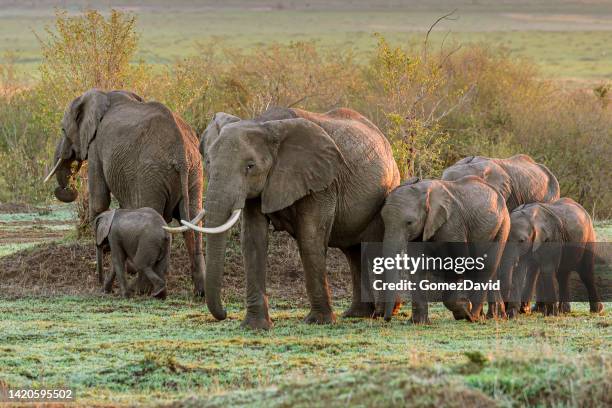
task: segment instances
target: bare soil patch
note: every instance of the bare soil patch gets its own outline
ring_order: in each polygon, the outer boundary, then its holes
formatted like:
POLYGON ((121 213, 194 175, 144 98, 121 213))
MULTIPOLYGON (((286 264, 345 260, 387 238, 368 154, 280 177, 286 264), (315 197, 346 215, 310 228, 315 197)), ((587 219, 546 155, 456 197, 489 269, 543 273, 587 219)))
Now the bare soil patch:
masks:
MULTIPOLYGON (((0 293, 4 296, 16 297, 31 296, 95 294, 100 293, 100 289, 95 271, 95 247, 93 240, 68 243, 46 243, 0 258, 0 293)), ((304 305, 308 304, 305 287, 303 270, 295 241, 287 233, 271 233, 269 246, 267 288, 271 300, 282 303, 286 301, 297 302, 304 305)), ((241 301, 245 295, 245 277, 238 233, 234 232, 230 238, 227 246, 223 293, 226 300, 241 301)), ((174 239, 168 282, 169 296, 189 296, 192 292, 192 287, 189 258, 181 236, 174 239)), ((351 297, 351 281, 349 269, 343 254, 338 250, 330 248, 328 255, 328 278, 334 299, 351 297)), ((110 254, 105 259, 105 271, 110 269, 110 254)))

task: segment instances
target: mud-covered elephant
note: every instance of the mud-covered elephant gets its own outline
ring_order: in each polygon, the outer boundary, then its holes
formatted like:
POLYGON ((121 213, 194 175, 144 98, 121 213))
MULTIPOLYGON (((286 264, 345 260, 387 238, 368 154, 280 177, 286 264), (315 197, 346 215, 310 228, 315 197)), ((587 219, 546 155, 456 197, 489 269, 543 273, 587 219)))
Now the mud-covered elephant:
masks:
MULTIPOLYGON (((174 219, 191 219, 201 211, 202 189, 203 180, 201 159, 198 149, 199 140, 190 127, 179 117, 162 104, 155 102, 145 102, 134 93, 123 91, 104 92, 93 88, 72 101, 66 109, 61 124, 62 136, 57 145, 54 158, 54 166, 45 181, 55 174, 59 186, 55 190, 56 197, 63 202, 73 202, 77 197, 77 192, 71 182, 83 162, 88 161, 89 216, 91 221, 110 207, 111 193, 118 201, 121 208, 130 209, 149 207, 155 210, 168 222, 174 219)), ((201 235, 188 229, 183 233, 192 263, 192 275, 196 294, 203 295, 204 260, 202 250, 201 235)))
POLYGON ((207 271, 205 283, 207 305, 214 317, 222 321, 227 315, 221 300, 221 293, 227 232, 242 210, 242 229, 241 242, 247 282, 247 311, 243 326, 268 329, 271 325, 266 294, 266 264, 269 223, 277 230, 287 231, 296 239, 305 273, 306 287, 312 309, 304 320, 308 323, 330 323, 335 321, 326 274, 326 255, 328 246, 340 248, 349 262, 353 281, 352 303, 345 316, 371 316, 374 311, 373 302, 362 302, 360 242, 365 241, 380 241, 383 235, 383 226, 379 212, 387 195, 399 182, 399 174, 389 143, 376 126, 357 112, 347 109, 338 109, 322 114, 296 109, 274 108, 254 120, 244 120, 222 113, 216 114, 201 138, 201 149, 204 155, 208 185, 205 200, 207 244, 207 271))
POLYGON ((559 184, 556 178, 547 167, 534 161, 529 155, 520 154, 505 159, 501 159, 478 156, 470 156, 461 160, 444 170, 442 180, 455 180, 468 175, 472 175, 480 177, 493 186, 504 196, 508 210, 511 211, 519 205, 535 202, 551 202, 558 199, 560 194, 559 184))
POLYGON ((545 315, 570 312, 569 277, 572 271, 577 271, 588 293, 591 312, 597 313, 602 311, 603 307, 594 279, 595 245, 596 237, 591 218, 585 209, 570 198, 562 198, 551 203, 536 203, 519 206, 511 214, 511 230, 500 270, 503 297, 507 303, 508 315, 513 318, 521 311, 528 311, 530 301, 537 282, 537 290, 536 299, 545 315))
MULTIPOLYGON (((462 255, 474 258, 487 256, 486 265, 477 276, 478 282, 485 282, 493 276, 499 263, 510 228, 510 219, 505 203, 505 199, 498 191, 477 176, 467 176, 454 181, 411 179, 396 188, 387 198, 381 213, 384 223, 383 255, 393 258, 401 252, 406 250, 410 241, 428 241, 440 243, 475 243, 479 245, 447 245, 434 250, 451 252, 460 250, 462 255)), ((468 296, 462 293, 453 293, 444 302, 445 306, 452 311, 455 318, 473 321, 480 317, 486 293, 482 291, 473 291, 468 296)), ((412 321, 416 323, 428 323, 428 307, 425 292, 416 289, 413 293, 412 306, 412 321)), ((385 306, 385 319, 390 320, 395 307, 395 301, 386 301, 385 306)), ((385 280, 389 281, 392 272, 385 275, 385 280)), ((415 278, 422 279, 420 274, 415 278)))

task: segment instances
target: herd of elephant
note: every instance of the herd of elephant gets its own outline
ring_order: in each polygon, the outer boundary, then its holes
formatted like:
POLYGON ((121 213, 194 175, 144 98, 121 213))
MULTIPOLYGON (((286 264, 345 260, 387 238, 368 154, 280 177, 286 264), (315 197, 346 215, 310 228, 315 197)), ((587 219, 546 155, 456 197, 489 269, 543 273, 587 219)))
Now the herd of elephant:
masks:
MULTIPOLYGON (((88 162, 89 216, 96 234, 98 274, 106 292, 111 291, 115 274, 124 297, 136 290, 162 298, 166 296, 165 275, 168 267, 171 233, 183 232, 190 259, 195 294, 205 297, 208 308, 218 321, 227 318, 221 295, 228 230, 241 218, 241 243, 246 279, 246 314, 242 325, 256 329, 272 328, 266 293, 266 269, 269 226, 288 232, 298 243, 311 310, 305 318, 306 323, 331 323, 335 321, 326 274, 327 247, 339 248, 347 258, 352 276, 352 301, 344 317, 392 316, 396 304, 364 301, 372 288, 362 282, 361 242, 405 243, 416 240, 454 242, 489 241, 530 243, 530 251, 537 251, 541 243, 567 241, 585 245, 596 240, 589 214, 573 200, 559 197, 559 185, 553 173, 524 154, 505 159, 467 157, 445 170, 441 180, 410 180, 402 184, 389 141, 371 121, 353 110, 341 108, 322 114, 287 108, 272 108, 250 120, 224 113, 215 114, 200 138, 183 119, 159 102, 147 102, 133 92, 91 89, 70 103, 62 120, 62 136, 55 151, 53 167, 46 180, 55 175, 58 183, 54 196, 66 203, 78 198, 73 182, 83 162, 88 162), (111 247, 112 272, 103 278, 102 257, 105 247, 111 247), (138 273, 133 286, 127 286, 126 268, 138 273), (109 211, 112 193, 121 208, 109 211), (203 210, 203 173, 208 181, 203 210), (203 255, 202 234, 206 234, 206 263, 203 255), (167 226, 174 218, 182 224, 176 228, 167 226)), ((480 319, 485 298, 478 293, 475 297, 444 302, 456 318, 480 319)), ((560 298, 568 285, 565 275, 576 266, 561 261, 557 270, 542 271, 537 287, 559 283, 560 298)), ((591 272, 581 274, 594 313, 602 310, 591 272)), ((413 322, 427 322, 427 306, 413 300, 413 322)), ((543 304, 546 314, 569 311, 569 303, 543 304)), ((506 310, 511 317, 529 306, 507 301, 506 310)), ((495 317, 504 314, 503 300, 488 309, 495 317)), ((515 279, 510 276, 500 297, 508 297, 515 279)), ((594 262, 585 250, 580 262, 594 262)), ((531 273, 532 281, 523 286, 533 286, 538 274, 531 273)))

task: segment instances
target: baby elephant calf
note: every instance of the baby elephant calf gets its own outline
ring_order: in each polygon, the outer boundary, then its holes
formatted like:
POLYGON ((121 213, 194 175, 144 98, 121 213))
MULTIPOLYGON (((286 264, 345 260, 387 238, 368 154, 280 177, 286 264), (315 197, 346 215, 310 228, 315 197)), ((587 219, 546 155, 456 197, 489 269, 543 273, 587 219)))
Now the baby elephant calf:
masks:
POLYGON ((164 299, 166 295, 165 277, 169 261, 171 242, 171 236, 162 227, 166 225, 166 221, 154 210, 147 207, 133 210, 125 209, 113 209, 100 214, 94 221, 97 249, 97 271, 100 282, 104 284, 104 291, 110 294, 116 273, 122 296, 128 297, 131 291, 127 288, 126 266, 139 274, 144 274, 152 284, 152 297, 164 299), (112 262, 112 271, 104 280, 102 261, 104 247, 110 247, 112 262))

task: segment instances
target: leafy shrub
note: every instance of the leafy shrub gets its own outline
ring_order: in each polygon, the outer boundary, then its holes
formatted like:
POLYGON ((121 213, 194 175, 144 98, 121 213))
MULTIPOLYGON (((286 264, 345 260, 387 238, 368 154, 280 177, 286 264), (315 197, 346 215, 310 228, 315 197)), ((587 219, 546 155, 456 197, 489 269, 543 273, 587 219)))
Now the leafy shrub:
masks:
POLYGON ((160 101, 184 117, 198 133, 202 132, 214 112, 223 111, 245 118, 253 117, 271 106, 297 107, 317 111, 325 111, 341 106, 351 107, 371 119, 389 139, 402 176, 438 177, 444 168, 464 156, 477 154, 498 157, 527 153, 545 164, 558 176, 563 194, 578 200, 596 217, 612 217, 612 197, 609 189, 612 122, 608 85, 604 84, 593 90, 565 90, 559 84, 542 80, 536 67, 528 61, 513 58, 507 50, 479 44, 445 46, 435 52, 426 45, 403 47, 389 44, 382 36, 368 61, 358 64, 350 50, 323 52, 312 43, 274 44, 243 50, 225 47, 219 42, 201 45, 197 55, 156 70, 140 61, 134 61, 138 39, 133 15, 113 10, 107 18, 93 10, 74 17, 58 11, 55 30, 46 30, 45 38, 40 38, 43 57, 40 81, 24 89, 10 62, 0 67, 0 199, 36 202, 50 199, 51 186, 42 186, 39 181, 49 169, 63 111, 70 100, 90 88, 133 90, 146 98, 160 101))

